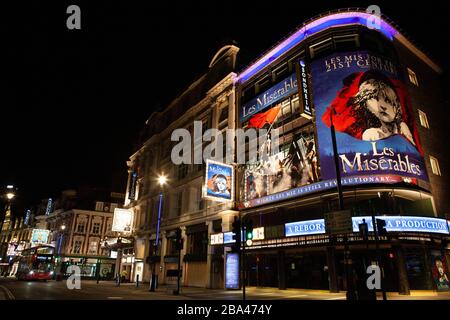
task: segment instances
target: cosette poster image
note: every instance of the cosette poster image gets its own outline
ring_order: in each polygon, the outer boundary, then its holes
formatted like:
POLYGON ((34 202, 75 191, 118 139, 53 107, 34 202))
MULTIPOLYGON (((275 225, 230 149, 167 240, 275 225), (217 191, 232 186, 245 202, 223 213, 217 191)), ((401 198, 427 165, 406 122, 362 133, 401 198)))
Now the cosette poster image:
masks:
POLYGON ((234 170, 233 166, 210 160, 206 160, 206 168, 205 187, 206 191, 204 197, 212 200, 221 201, 234 201, 234 191, 233 187, 234 181, 234 170))
POLYGON ((341 176, 391 174, 428 181, 422 150, 413 117, 409 95, 400 75, 400 70, 391 59, 374 55, 369 52, 358 51, 356 52, 338 53, 313 61, 311 67, 314 105, 316 112, 316 121, 321 172, 322 179, 335 179, 335 171, 330 127, 332 120, 335 127, 341 176))

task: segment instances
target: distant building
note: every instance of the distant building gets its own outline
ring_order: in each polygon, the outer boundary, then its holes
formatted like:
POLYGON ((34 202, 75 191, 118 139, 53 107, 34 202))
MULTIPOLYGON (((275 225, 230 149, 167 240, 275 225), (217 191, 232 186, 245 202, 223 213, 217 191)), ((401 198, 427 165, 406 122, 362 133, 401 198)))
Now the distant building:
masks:
POLYGON ((116 259, 111 257, 111 251, 105 243, 109 239, 113 238, 115 234, 111 232, 114 209, 122 205, 124 198, 124 194, 111 193, 109 197, 105 196, 99 199, 104 201, 93 201, 95 194, 87 199, 83 196, 83 192, 72 190, 67 190, 62 193, 61 197, 55 200, 55 205, 54 210, 47 215, 35 217, 45 223, 45 229, 50 230, 49 243, 55 247, 55 252, 57 259, 57 272, 61 272, 64 276, 68 266, 73 265, 78 265, 81 269, 82 276, 93 278, 99 277, 103 279, 113 277, 116 259))

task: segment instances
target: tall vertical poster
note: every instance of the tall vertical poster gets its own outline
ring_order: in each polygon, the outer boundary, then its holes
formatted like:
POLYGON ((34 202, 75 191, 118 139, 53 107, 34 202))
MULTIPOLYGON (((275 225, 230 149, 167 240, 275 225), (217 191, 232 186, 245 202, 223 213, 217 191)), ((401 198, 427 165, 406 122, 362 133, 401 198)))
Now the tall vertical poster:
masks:
POLYGON ((311 63, 312 82, 316 115, 317 137, 322 179, 334 179, 336 175, 333 157, 333 150, 330 129, 332 121, 335 128, 340 170, 342 177, 366 175, 394 175, 404 177, 406 182, 412 179, 428 180, 422 151, 408 93, 400 76, 400 70, 393 60, 364 51, 337 53, 318 59, 311 63))

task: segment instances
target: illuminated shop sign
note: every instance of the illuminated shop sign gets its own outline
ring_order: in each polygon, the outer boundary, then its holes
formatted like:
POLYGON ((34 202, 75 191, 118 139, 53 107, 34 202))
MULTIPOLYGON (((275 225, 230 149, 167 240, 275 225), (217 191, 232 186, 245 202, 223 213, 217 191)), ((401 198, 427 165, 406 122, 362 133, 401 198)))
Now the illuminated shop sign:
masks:
POLYGON ((355 51, 334 54, 311 62, 312 87, 314 94, 313 98, 316 115, 317 141, 320 160, 321 175, 322 179, 332 179, 336 177, 332 143, 330 136, 331 121, 335 127, 338 152, 339 167, 342 177, 356 176, 372 174, 394 174, 427 181, 428 179, 418 132, 411 107, 410 97, 400 73, 401 68, 391 59, 377 55, 367 51, 355 51))
POLYGON ((232 238, 234 234, 233 232, 226 232, 224 233, 223 234, 223 244, 235 243, 235 239, 234 241, 232 238))
POLYGON ((298 222, 289 223, 285 224, 285 233, 286 237, 295 236, 311 235, 318 234, 325 234, 325 223, 324 219, 316 219, 318 220, 313 220, 298 222))
POLYGON ((224 242, 224 234, 222 233, 218 233, 220 234, 211 234, 210 239, 210 244, 213 245, 223 244, 224 242))
POLYGON ((310 119, 312 118, 311 93, 310 85, 309 72, 308 68, 304 60, 299 60, 299 81, 300 79, 299 85, 300 111, 300 115, 305 118, 310 119))
POLYGON ((239 254, 237 253, 227 253, 226 258, 226 262, 225 283, 225 288, 228 289, 239 289, 239 254))
MULTIPOLYGON (((385 220, 386 224, 386 231, 391 232, 422 232, 427 233, 450 234, 447 224, 447 221, 443 219, 424 217, 404 216, 378 216, 375 218, 385 220)), ((285 224, 285 231, 286 237, 295 236, 301 236, 321 234, 325 234, 325 223, 324 219, 316 219, 318 220, 313 220, 289 223, 285 224)), ((359 232, 359 224, 363 223, 363 218, 368 225, 369 232, 373 232, 372 220, 371 216, 364 216, 360 217, 352 217, 353 228, 353 232, 359 232)))
POLYGON ((241 122, 248 120, 250 116, 257 113, 273 104, 274 103, 296 92, 297 92, 297 86, 298 86, 296 74, 294 73, 277 84, 256 97, 247 103, 242 105, 240 118, 241 122))
MULTIPOLYGON (((376 218, 385 220, 386 224, 386 230, 389 232, 421 232, 432 233, 449 234, 448 226, 447 225, 447 221, 443 219, 424 217, 402 216, 379 216, 376 218)), ((357 233, 359 229, 358 225, 361 223, 364 218, 368 226, 369 231, 373 231, 372 218, 369 216, 365 217, 353 217, 353 231, 357 233)))
POLYGON ((264 232, 264 227, 260 227, 258 228, 254 228, 253 231, 253 240, 264 240, 265 237, 264 232))
MULTIPOLYGON (((270 203, 306 195, 322 191, 336 188, 337 183, 335 178, 330 180, 321 181, 299 187, 261 197, 242 202, 239 208, 248 208, 263 205, 270 203)), ((363 176, 358 176, 346 177, 341 179, 342 186, 352 186, 366 184, 393 184, 404 183, 413 185, 417 185, 417 179, 412 179, 408 177, 404 177, 393 175, 367 175, 363 176)))

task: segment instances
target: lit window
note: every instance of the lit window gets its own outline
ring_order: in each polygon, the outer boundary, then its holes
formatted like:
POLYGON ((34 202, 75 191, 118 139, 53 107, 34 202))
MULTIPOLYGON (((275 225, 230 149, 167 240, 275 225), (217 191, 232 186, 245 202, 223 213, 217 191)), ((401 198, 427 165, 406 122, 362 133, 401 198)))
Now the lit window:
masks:
POLYGON ((438 175, 439 175, 440 177, 441 173, 438 161, 435 157, 431 156, 430 157, 430 162, 433 174, 438 175))
POLYGON ((82 241, 78 240, 76 240, 74 246, 73 253, 77 254, 81 253, 81 251, 82 241))
POLYGON ((408 74, 410 82, 417 86, 419 86, 417 77, 414 71, 408 68, 407 67, 408 73, 408 74))
POLYGON ((94 240, 89 243, 88 254, 96 254, 98 250, 98 242, 95 240, 94 240))
POLYGON ((95 234, 99 234, 100 232, 100 223, 94 223, 92 229, 92 233, 95 234))
POLYGON ((419 112, 419 117, 420 123, 423 127, 428 128, 429 128, 429 125, 426 113, 420 110, 418 110, 419 112))
POLYGON ((94 210, 99 211, 103 211, 104 202, 96 202, 96 209, 94 210))

